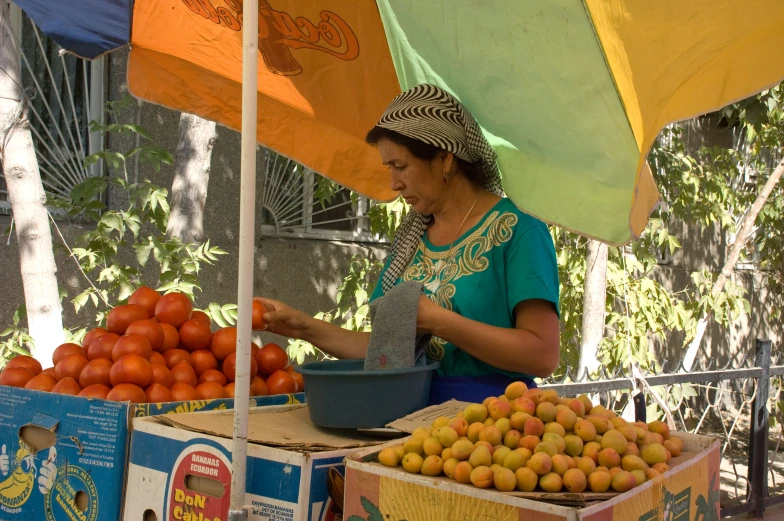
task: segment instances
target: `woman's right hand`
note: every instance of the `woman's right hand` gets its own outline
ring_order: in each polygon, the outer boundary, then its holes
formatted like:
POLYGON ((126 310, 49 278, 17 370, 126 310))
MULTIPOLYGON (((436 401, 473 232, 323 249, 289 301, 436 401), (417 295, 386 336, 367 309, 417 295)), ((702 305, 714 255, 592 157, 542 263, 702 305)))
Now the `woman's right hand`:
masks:
POLYGON ((253 301, 258 301, 264 305, 267 311, 263 316, 267 324, 265 331, 284 336, 297 339, 303 339, 307 333, 313 318, 298 310, 290 307, 283 303, 278 301, 261 297, 254 297, 253 301))

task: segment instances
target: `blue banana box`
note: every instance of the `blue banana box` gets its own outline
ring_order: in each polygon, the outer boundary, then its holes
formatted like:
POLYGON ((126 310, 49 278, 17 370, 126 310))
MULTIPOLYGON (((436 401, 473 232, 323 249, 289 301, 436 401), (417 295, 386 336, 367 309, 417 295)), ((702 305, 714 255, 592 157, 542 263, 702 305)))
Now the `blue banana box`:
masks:
MULTIPOLYGON (((11 387, 0 386, 0 521, 90 521, 119 520, 122 516, 124 489, 132 418, 136 417, 233 408, 234 399, 132 405, 97 399, 47 393, 11 387)), ((301 403, 305 401, 304 393, 299 394, 253 397, 250 403, 253 407, 301 403)))

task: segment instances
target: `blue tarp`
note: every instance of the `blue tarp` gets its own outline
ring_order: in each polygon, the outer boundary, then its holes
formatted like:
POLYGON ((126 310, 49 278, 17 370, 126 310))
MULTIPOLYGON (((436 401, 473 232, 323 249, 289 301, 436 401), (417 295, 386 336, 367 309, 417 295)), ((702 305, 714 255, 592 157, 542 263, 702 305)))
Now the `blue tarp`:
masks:
POLYGON ((92 59, 123 46, 130 41, 133 0, 13 0, 17 5, 33 20, 40 30, 55 41, 63 48, 83 58, 92 59))

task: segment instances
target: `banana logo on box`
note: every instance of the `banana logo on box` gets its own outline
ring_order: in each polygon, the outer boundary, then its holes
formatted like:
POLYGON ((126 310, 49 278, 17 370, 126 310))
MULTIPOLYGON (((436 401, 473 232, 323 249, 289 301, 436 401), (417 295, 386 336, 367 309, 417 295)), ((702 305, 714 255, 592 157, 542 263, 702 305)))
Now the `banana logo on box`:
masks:
POLYGON ((12 459, 5 444, 0 447, 0 477, 5 478, 0 484, 0 505, 13 509, 21 507, 29 498, 35 486, 35 478, 38 473, 38 489, 44 495, 51 490, 57 471, 55 463, 57 453, 54 446, 50 448, 47 460, 42 463, 40 469, 36 469, 35 458, 21 442, 19 447, 12 459))

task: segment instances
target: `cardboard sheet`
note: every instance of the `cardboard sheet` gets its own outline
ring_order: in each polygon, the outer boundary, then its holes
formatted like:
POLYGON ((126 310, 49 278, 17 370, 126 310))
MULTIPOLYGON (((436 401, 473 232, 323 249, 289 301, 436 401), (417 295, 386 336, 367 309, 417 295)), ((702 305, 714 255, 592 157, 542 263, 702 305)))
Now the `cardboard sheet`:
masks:
MULTIPOLYGON (((339 430, 316 427, 310 420, 307 404, 255 408, 249 410, 248 442, 269 446, 310 451, 332 450, 363 447, 379 444, 383 441, 371 436, 359 433, 355 430, 339 430)), ((233 438, 233 411, 213 411, 196 413, 158 416, 156 420, 171 426, 187 430, 229 439, 233 438)))

